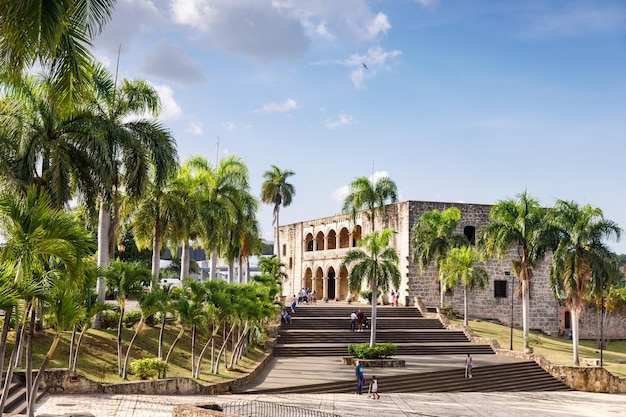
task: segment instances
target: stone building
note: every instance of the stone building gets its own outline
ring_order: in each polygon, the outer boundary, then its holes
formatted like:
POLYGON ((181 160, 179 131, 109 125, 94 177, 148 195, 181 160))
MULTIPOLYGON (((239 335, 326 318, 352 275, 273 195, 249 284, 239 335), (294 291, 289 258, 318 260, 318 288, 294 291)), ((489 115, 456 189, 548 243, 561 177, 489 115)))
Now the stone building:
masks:
MULTIPOLYGON (((362 211, 353 223, 350 215, 343 214, 286 225, 279 227, 281 247, 281 260, 286 266, 289 279, 283 287, 283 295, 290 297, 305 287, 317 291, 319 299, 329 302, 345 300, 359 295, 348 292, 348 271, 340 266, 345 253, 356 246, 361 236, 372 232, 372 225, 362 211)), ((399 267, 402 277, 399 291, 401 304, 412 304, 414 297, 419 297, 427 307, 439 306, 440 290, 436 270, 432 264, 423 273, 414 261, 411 245, 414 224, 424 212, 435 209, 442 210, 455 206, 462 212, 457 232, 465 234, 474 244, 477 231, 488 221, 491 205, 416 201, 405 201, 386 206, 387 218, 384 222, 378 215, 375 224, 375 230, 391 227, 397 231, 392 243, 398 252, 400 259, 399 267)), ((469 294, 469 314, 471 318, 494 319, 506 325, 522 327, 522 305, 517 293, 519 282, 514 276, 510 256, 499 263, 495 260, 485 262, 484 266, 489 274, 489 281, 484 291, 474 291, 469 294)), ((551 335, 564 334, 564 313, 552 295, 548 283, 549 264, 545 263, 535 269, 530 290, 530 326, 551 335)), ((444 299, 455 311, 463 312, 463 287, 446 292, 444 299)), ((384 303, 389 299, 385 293, 382 297, 384 303)))

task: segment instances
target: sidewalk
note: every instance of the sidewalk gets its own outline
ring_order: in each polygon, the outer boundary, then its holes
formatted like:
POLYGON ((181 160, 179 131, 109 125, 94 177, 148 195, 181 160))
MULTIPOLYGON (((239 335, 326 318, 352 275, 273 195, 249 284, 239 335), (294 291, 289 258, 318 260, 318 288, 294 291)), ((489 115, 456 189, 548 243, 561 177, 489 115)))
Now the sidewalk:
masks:
POLYGON ((174 406, 182 404, 200 404, 215 403, 222 404, 233 401, 270 401, 333 413, 348 417, 398 417, 421 416, 480 417, 579 417, 586 416, 603 417, 623 415, 626 396, 578 392, 538 393, 487 393, 385 394, 381 385, 381 400, 374 401, 364 396, 348 394, 290 395, 241 395, 199 396, 111 395, 48 395, 41 400, 36 411, 36 416, 145 417, 170 417, 174 406))

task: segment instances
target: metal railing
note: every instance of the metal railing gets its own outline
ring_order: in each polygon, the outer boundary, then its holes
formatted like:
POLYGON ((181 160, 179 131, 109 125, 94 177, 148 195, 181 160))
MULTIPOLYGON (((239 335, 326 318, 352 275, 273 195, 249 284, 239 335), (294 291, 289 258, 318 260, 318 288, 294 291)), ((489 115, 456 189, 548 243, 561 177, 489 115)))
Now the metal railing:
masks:
POLYGON ((301 407, 271 402, 254 400, 256 401, 238 401, 221 404, 224 413, 245 417, 341 417, 340 415, 314 410, 306 409, 301 407))

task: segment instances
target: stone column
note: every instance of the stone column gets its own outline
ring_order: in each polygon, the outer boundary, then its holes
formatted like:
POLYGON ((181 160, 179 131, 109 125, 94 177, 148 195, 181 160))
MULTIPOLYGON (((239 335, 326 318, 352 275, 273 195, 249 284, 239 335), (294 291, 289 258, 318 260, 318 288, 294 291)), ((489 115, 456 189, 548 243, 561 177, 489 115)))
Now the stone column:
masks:
POLYGON ((322 277, 323 281, 323 299, 326 300, 328 299, 328 277, 322 277))
POLYGON ((340 300, 340 286, 341 278, 337 276, 335 278, 335 300, 338 301, 340 300))

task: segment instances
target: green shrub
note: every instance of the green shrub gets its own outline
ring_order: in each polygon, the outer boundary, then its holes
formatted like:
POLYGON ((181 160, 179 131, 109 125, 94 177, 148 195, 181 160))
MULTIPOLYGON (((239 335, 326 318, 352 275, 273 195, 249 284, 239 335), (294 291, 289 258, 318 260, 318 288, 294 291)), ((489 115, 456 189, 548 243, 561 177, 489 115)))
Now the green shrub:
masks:
POLYGON ((396 354, 397 350, 397 346, 391 343, 385 343, 377 344, 371 347, 367 344, 352 344, 348 346, 348 351, 349 355, 353 356, 360 359, 377 359, 388 358, 396 354))
POLYGON ((138 377, 143 380, 155 377, 160 378, 164 378, 169 367, 169 365, 163 361, 159 359, 155 358, 146 358, 142 359, 133 360, 130 364, 130 368, 132 373, 138 377))
POLYGON ((129 312, 125 312, 123 323, 124 327, 131 328, 141 320, 141 312, 137 311, 131 311, 129 312))
POLYGON ((119 318, 119 314, 115 311, 108 310, 102 312, 101 319, 101 329, 117 329, 119 318))
POLYGON ((370 290, 364 290, 360 292, 360 296, 368 301, 369 305, 370 304, 372 303, 372 291, 370 290))

